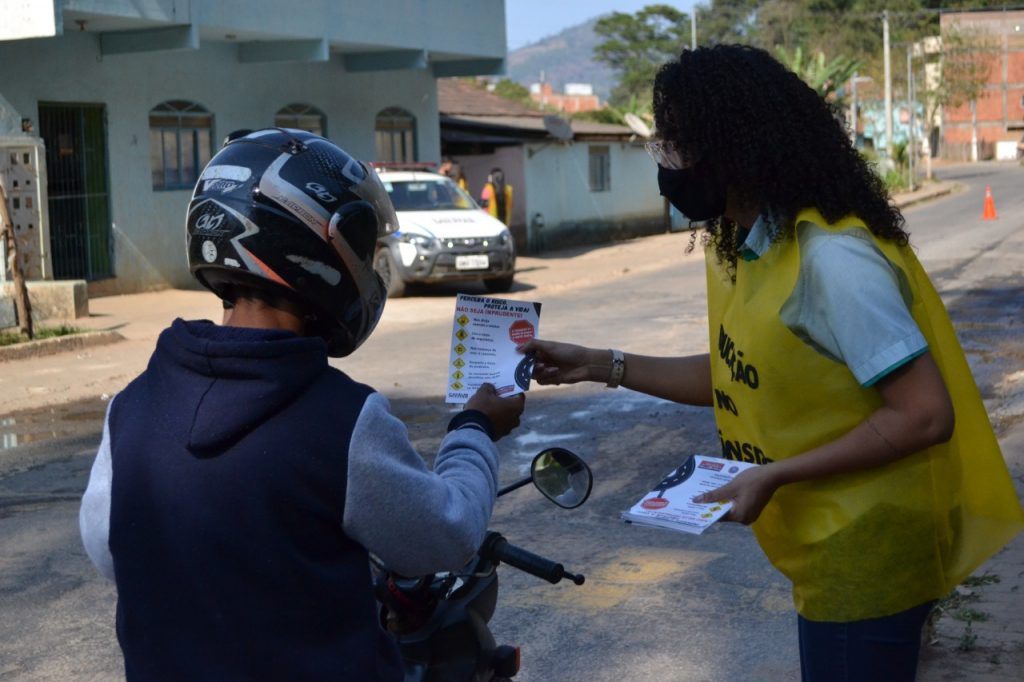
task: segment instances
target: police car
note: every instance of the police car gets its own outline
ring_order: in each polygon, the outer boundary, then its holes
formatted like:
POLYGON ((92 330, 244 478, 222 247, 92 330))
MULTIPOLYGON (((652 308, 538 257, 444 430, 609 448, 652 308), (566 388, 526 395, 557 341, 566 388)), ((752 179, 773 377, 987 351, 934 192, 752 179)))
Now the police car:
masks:
POLYGON ((379 240, 374 267, 387 286, 389 297, 403 296, 408 284, 476 280, 481 281, 488 292, 497 293, 509 291, 513 283, 516 255, 512 236, 504 224, 481 209, 469 194, 448 177, 421 168, 405 169, 378 166, 377 171, 392 201, 398 220, 398 230, 379 240))

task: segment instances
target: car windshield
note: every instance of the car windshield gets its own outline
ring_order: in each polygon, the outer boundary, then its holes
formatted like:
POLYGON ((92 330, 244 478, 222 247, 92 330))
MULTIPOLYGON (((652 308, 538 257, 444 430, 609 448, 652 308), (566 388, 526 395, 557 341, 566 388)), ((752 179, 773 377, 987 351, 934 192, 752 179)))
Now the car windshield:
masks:
POLYGON ((400 211, 465 210, 479 209, 471 196, 452 181, 446 178, 427 178, 408 181, 385 181, 385 185, 395 210, 400 211))

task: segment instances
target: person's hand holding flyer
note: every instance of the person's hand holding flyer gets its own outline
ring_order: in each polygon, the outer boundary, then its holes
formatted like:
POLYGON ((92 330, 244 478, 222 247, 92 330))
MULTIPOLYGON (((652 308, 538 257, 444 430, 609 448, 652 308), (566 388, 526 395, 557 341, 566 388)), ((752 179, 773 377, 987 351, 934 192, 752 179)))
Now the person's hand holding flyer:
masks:
POLYGON ((484 383, 492 383, 501 396, 513 395, 529 389, 532 371, 532 358, 516 351, 518 347, 537 335, 541 303, 535 302, 509 300, 459 294, 456 301, 447 382, 446 403, 464 403, 484 383))
POLYGON ((694 502, 692 498, 703 493, 722 487, 733 479, 741 471, 757 465, 753 464, 694 454, 684 464, 668 474, 658 485, 629 510, 622 513, 622 518, 629 522, 673 529, 695 534, 699 534, 727 513, 732 506, 732 501, 723 501, 703 504, 694 502))

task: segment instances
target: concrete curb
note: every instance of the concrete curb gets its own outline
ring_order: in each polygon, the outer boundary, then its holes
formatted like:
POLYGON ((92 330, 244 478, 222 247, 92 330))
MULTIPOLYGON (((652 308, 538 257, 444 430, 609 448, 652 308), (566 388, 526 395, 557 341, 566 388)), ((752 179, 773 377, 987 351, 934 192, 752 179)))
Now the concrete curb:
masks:
POLYGON ((6 346, 0 346, 0 363, 54 354, 118 342, 126 339, 117 331, 92 331, 14 344, 6 346))
POLYGON ((908 193, 901 196, 897 194, 894 198, 894 203, 901 209, 907 208, 924 202, 945 196, 962 189, 962 185, 955 183, 940 183, 939 185, 912 193, 908 193))

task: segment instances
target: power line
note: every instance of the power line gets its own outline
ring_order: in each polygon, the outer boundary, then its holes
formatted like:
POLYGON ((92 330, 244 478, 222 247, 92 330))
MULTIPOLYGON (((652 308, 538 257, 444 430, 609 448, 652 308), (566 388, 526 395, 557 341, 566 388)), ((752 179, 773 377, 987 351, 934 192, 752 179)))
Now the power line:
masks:
MULTIPOLYGON (((943 14, 964 14, 1024 11, 1024 5, 1015 5, 984 8, 921 8, 913 10, 881 10, 869 12, 852 12, 840 10, 830 10, 806 8, 801 8, 796 16, 805 15, 836 17, 846 19, 875 20, 882 21, 883 13, 887 13, 890 20, 897 18, 926 18, 943 14)), ((712 12, 712 6, 700 5, 694 7, 694 15, 702 10, 706 13, 712 12)), ((737 18, 747 17, 751 14, 736 11, 737 18)))

